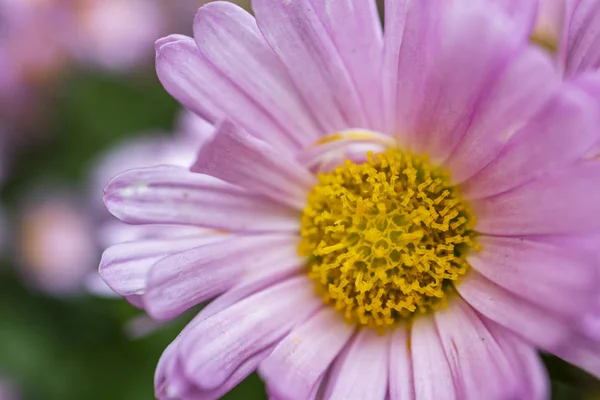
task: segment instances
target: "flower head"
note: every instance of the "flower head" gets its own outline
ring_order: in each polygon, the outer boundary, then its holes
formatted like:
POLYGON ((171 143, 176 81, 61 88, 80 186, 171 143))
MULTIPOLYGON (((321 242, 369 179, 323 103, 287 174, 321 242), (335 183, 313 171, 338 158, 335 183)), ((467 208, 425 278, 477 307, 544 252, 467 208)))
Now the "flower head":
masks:
POLYGON ((176 34, 157 41, 157 72, 165 88, 186 107, 218 126, 214 137, 202 147, 191 170, 169 166, 132 170, 116 177, 106 188, 105 204, 123 222, 145 226, 170 225, 153 238, 118 244, 105 252, 99 271, 108 284, 122 296, 138 296, 150 316, 166 321, 214 297, 163 353, 156 372, 156 394, 159 399, 217 399, 257 368, 275 399, 431 399, 541 399, 547 397, 547 380, 536 349, 552 352, 600 375, 594 323, 597 308, 598 256, 593 244, 600 232, 598 141, 600 134, 596 103, 582 82, 563 82, 547 55, 529 43, 527 24, 509 17, 505 2, 427 0, 386 2, 384 35, 374 1, 253 0, 256 18, 230 3, 216 2, 200 8, 194 23, 194 39, 176 34))

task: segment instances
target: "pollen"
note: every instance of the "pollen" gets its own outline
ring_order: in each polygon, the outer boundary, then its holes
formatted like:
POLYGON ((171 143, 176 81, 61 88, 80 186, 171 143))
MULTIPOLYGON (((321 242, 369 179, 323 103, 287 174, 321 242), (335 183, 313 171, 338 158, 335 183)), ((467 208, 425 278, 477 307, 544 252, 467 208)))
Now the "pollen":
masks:
POLYGON ((356 164, 348 160, 332 172, 319 175, 317 184, 308 196, 308 204, 302 213, 300 255, 307 258, 307 274, 314 282, 318 294, 343 315, 348 323, 382 330, 410 320, 416 315, 428 313, 444 306, 455 285, 469 269, 465 254, 478 248, 474 231, 475 219, 468 204, 463 200, 457 187, 450 184, 450 176, 448 172, 431 164, 426 156, 418 156, 392 148, 384 153, 368 153, 366 163, 356 164))

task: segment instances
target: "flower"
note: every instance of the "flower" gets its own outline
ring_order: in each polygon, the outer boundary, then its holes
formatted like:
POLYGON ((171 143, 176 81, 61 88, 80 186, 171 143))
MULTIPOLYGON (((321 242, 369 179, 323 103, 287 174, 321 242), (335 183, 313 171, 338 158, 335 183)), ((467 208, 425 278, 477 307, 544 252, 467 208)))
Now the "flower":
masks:
POLYGON ((157 320, 168 320, 214 297, 162 354, 154 382, 158 399, 217 399, 257 368, 273 399, 544 399, 548 393, 547 376, 536 350, 551 351, 599 376, 600 369, 596 323, 598 276, 597 242, 600 225, 598 142, 600 133, 596 102, 582 82, 563 82, 548 56, 528 42, 535 11, 527 2, 435 1, 386 1, 384 36, 374 1, 253 0, 255 18, 230 3, 216 2, 199 9, 194 24, 194 39, 175 34, 157 41, 157 73, 166 90, 186 107, 218 126, 214 138, 202 147, 191 170, 168 166, 131 170, 114 178, 106 188, 105 205, 120 221, 141 226, 173 225, 187 232, 164 229, 153 238, 118 244, 105 251, 100 267, 101 276, 119 295, 137 296, 148 313, 157 320))
POLYGON ((599 0, 541 0, 538 19, 533 35, 533 40, 556 55, 559 66, 566 76, 570 77, 586 71, 598 71, 600 67, 600 48, 598 44, 600 40, 600 4, 599 0))

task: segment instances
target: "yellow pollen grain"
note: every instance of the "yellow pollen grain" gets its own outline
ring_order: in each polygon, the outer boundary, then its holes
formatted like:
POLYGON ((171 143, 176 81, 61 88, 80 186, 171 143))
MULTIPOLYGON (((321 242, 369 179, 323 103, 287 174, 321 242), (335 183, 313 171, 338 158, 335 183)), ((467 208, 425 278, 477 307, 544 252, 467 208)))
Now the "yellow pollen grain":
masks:
POLYGON ((308 197, 308 204, 302 213, 300 254, 308 259, 307 265, 308 275, 315 283, 317 293, 329 304, 342 313, 348 323, 380 329, 392 327, 416 315, 436 310, 443 306, 454 285, 468 270, 469 266, 465 258, 469 249, 477 249, 474 230, 475 218, 456 187, 451 185, 449 172, 430 164, 426 156, 417 156, 393 149, 377 154, 367 153, 368 161, 359 165, 348 160, 332 172, 320 174, 318 183, 308 197))

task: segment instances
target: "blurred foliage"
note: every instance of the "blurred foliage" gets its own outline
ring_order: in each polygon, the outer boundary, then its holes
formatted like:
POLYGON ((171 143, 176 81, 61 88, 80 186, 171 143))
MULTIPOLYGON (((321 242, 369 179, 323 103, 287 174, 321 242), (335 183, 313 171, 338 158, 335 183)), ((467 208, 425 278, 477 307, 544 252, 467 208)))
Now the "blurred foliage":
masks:
MULTIPOLYGON (((143 339, 129 340, 124 333, 124 325, 139 312, 124 301, 83 297, 59 300, 37 294, 22 286, 7 261, 0 268, 0 371, 13 380, 23 390, 26 400, 147 400, 153 398, 152 378, 157 361, 162 351, 184 326, 185 321, 176 322, 143 339)), ((48 142, 33 145, 15 156, 12 173, 3 190, 2 199, 11 211, 16 206, 18 199, 32 184, 53 177, 75 185, 82 184, 90 166, 96 156, 120 139, 147 131, 169 131, 180 108, 164 91, 151 71, 128 76, 111 77, 82 72, 71 77, 55 90, 52 118, 46 127, 51 135, 48 142)), ((597 381, 581 371, 553 357, 544 356, 552 381, 553 399, 598 399, 600 391, 597 381)), ((225 398, 242 400, 265 399, 264 386, 254 374, 225 398)))

